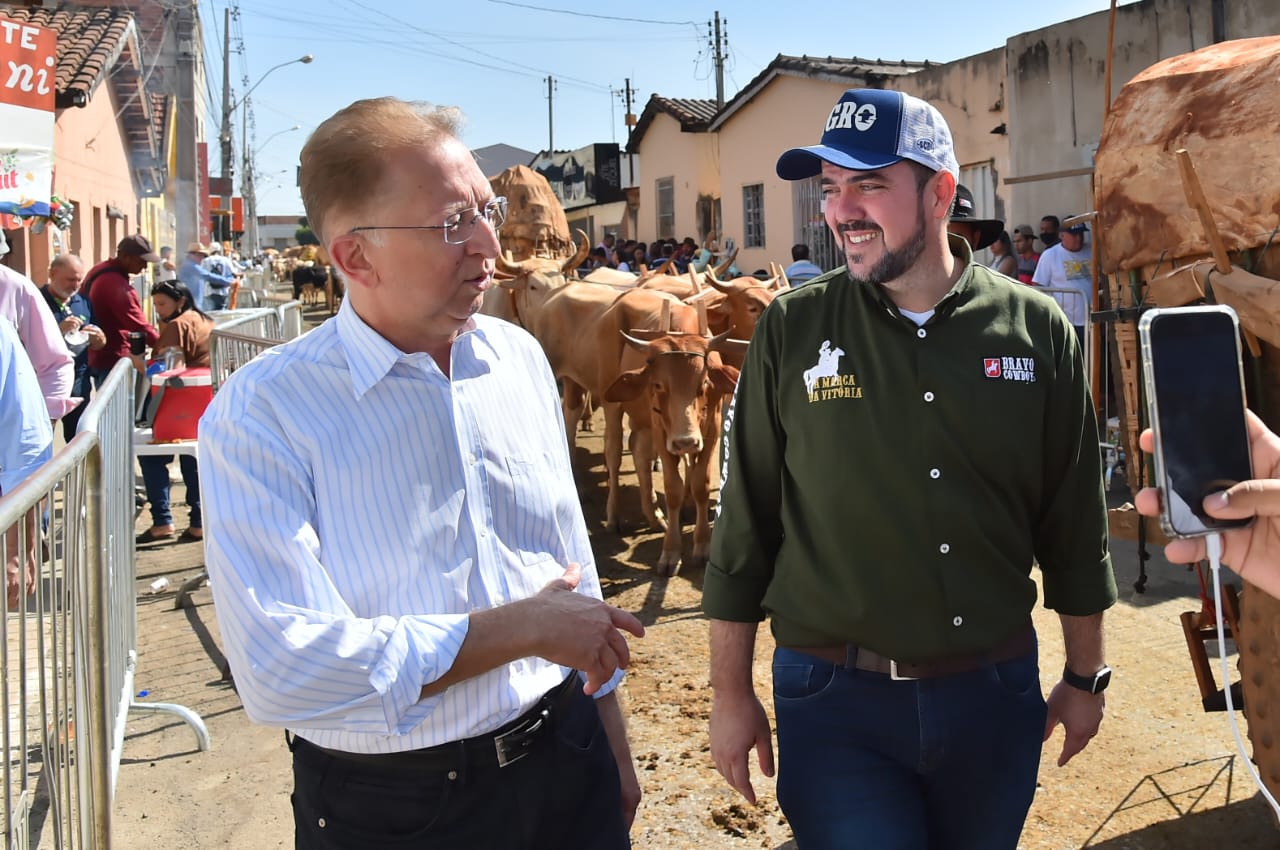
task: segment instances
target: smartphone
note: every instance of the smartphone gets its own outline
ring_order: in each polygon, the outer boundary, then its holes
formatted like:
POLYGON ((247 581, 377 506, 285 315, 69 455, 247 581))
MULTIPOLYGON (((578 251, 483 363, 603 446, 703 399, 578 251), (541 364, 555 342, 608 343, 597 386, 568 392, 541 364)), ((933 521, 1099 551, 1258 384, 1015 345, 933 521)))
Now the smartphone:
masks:
POLYGON ((1226 305, 1152 309, 1142 315, 1139 326, 1148 415, 1154 434, 1156 483, 1160 491, 1162 529, 1170 537, 1197 537, 1223 529, 1248 525, 1251 519, 1221 520, 1205 514, 1202 503, 1206 496, 1253 477, 1245 413, 1246 405, 1239 326, 1236 312, 1226 305))

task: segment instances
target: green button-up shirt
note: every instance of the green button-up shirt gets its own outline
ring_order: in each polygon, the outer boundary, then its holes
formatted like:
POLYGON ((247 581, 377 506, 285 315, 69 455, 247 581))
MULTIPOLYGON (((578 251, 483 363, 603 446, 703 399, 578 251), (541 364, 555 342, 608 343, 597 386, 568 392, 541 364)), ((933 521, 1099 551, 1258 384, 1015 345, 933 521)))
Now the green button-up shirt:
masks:
POLYGON ((763 315, 751 341, 726 426, 720 503, 704 585, 703 610, 711 618, 750 623, 768 616, 779 645, 801 646, 855 643, 906 663, 990 649, 1027 622, 1037 596, 1030 568, 1040 563, 1048 608, 1081 617, 1103 611, 1117 599, 1110 559, 1097 426, 1082 352, 1072 327, 1051 298, 973 263, 967 244, 952 237, 951 250, 967 268, 922 328, 903 316, 880 287, 853 283, 843 268, 779 296, 763 315))

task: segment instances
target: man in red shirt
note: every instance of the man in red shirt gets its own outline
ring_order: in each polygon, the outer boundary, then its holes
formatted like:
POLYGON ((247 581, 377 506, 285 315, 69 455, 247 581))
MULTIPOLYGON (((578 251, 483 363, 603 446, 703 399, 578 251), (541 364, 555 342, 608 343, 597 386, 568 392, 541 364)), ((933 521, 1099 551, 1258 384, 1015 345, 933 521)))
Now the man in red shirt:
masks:
POLYGON ((138 296, 130 282, 130 277, 141 273, 148 263, 161 262, 148 239, 139 233, 123 238, 117 246, 116 256, 94 266, 87 274, 82 289, 90 300, 96 323, 107 339, 104 348, 89 351, 88 363, 95 386, 99 386, 119 359, 128 357, 130 352, 129 332, 142 332, 148 346, 154 346, 158 340, 158 333, 145 316, 138 296))

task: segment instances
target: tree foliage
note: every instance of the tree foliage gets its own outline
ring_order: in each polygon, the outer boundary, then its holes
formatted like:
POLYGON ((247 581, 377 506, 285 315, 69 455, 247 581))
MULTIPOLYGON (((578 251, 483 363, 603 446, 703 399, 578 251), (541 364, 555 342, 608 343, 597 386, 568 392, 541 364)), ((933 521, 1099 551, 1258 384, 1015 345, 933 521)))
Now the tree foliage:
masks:
POLYGON ((320 240, 310 228, 306 216, 298 218, 299 227, 295 232, 295 241, 300 245, 320 245, 320 240))

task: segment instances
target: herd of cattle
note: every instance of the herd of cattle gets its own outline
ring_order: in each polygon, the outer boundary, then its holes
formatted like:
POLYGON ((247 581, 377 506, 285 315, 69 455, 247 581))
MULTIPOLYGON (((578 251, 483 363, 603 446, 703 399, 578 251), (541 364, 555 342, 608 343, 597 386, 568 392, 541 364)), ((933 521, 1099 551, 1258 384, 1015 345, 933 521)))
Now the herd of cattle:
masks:
MULTIPOLYGON (((734 261, 731 256, 718 267, 682 275, 670 274, 671 264, 637 275, 604 268, 579 278, 576 273, 589 253, 587 238, 580 230, 577 253, 565 259, 535 257, 519 261, 498 257, 495 283, 486 293, 483 312, 521 325, 540 341, 562 390, 562 402, 569 446, 572 451, 580 422, 588 421, 596 404, 604 409, 607 482, 606 525, 611 531, 620 531, 619 481, 625 422, 641 497, 641 510, 649 526, 666 532, 657 568, 659 575, 673 575, 682 560, 683 531, 680 516, 687 500, 692 500, 695 519, 692 550, 685 563, 695 568, 706 564, 711 536, 709 509, 713 461, 721 425, 723 403, 732 395, 747 344, 764 309, 789 283, 779 265, 767 281, 751 276, 724 281, 718 278, 734 261), (656 504, 653 484, 654 461, 660 461, 666 517, 656 504)), ((276 280, 292 280, 295 299, 323 293, 329 270, 325 263, 292 256, 276 258, 271 267, 276 280)), ((335 296, 342 293, 334 275, 335 296)))
POLYGON ((606 465, 608 485, 606 523, 611 530, 619 530, 619 479, 625 418, 640 491, 642 512, 651 527, 666 530, 657 570, 660 575, 673 575, 682 558, 681 511, 688 497, 693 502, 695 517, 692 551, 685 564, 703 567, 709 554, 711 467, 721 423, 722 403, 733 394, 746 345, 761 314, 779 291, 789 285, 779 266, 768 281, 746 276, 724 282, 717 277, 733 260, 701 273, 669 275, 670 265, 637 276, 603 268, 581 278, 574 274, 588 254, 587 236, 579 231, 580 248, 568 259, 531 258, 516 262, 499 256, 495 286, 487 291, 483 312, 520 324, 538 339, 562 388, 562 405, 571 450, 580 421, 594 403, 604 408, 606 465), (668 521, 655 505, 652 476, 655 459, 660 461, 668 521))

